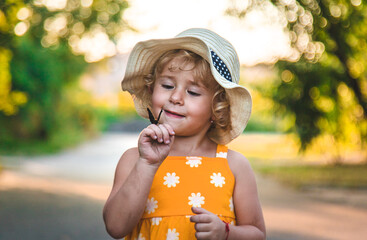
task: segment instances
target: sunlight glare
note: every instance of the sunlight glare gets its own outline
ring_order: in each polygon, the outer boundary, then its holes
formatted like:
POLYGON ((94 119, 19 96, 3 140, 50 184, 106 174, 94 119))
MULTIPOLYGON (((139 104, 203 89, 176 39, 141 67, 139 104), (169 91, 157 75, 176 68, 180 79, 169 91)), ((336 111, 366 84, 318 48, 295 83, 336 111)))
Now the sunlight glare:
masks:
POLYGON ((93 0, 81 0, 81 5, 86 8, 90 7, 93 3, 93 0))
POLYGON ((362 2, 361 0, 351 0, 352 5, 356 7, 360 6, 362 2))
MULTIPOLYGON (((106 57, 110 57, 116 55, 116 48, 114 43, 110 40, 109 40, 108 36, 105 32, 99 31, 95 31, 93 32, 84 34, 82 38, 78 42, 77 44, 70 45, 76 47, 72 49, 76 52, 85 54, 85 60, 88 62, 96 62, 106 57)), ((73 40, 76 41, 75 37, 73 40)))
POLYGON ((31 16, 31 10, 28 8, 26 7, 24 7, 20 9, 17 13, 17 18, 20 20, 25 20, 31 16))
POLYGON ((67 19, 65 15, 63 14, 59 14, 54 17, 49 18, 45 20, 44 27, 47 31, 55 34, 59 34, 62 30, 66 28, 67 24, 67 19))
POLYGON ((195 28, 199 27, 211 29, 230 41, 237 50, 241 63, 247 65, 253 65, 263 62, 273 63, 280 58, 287 58, 292 54, 289 35, 284 32, 287 21, 270 2, 266 2, 260 7, 249 12, 242 18, 225 15, 226 10, 238 1, 229 0, 225 1, 221 0, 186 0, 185 4, 177 5, 175 1, 163 0, 150 1, 138 0, 131 2, 129 7, 124 14, 124 18, 133 28, 138 30, 138 32, 128 31, 123 32, 117 41, 117 48, 119 53, 128 53, 137 42, 155 38, 170 38, 189 28, 195 28), (207 8, 207 12, 202 10, 207 8))
POLYGON ((55 11, 60 10, 65 8, 67 4, 67 0, 36 0, 35 3, 35 5, 42 5, 46 7, 49 11, 55 11))
POLYGON ((25 22, 20 22, 15 26, 14 31, 17 36, 21 36, 25 34, 27 31, 29 27, 29 26, 30 25, 25 22))
POLYGON ((337 18, 341 17, 342 11, 340 7, 340 6, 333 4, 330 7, 330 12, 333 17, 337 18))
POLYGON ((72 32, 76 34, 81 34, 85 31, 85 27, 83 23, 84 22, 78 22, 74 24, 72 28, 72 32))

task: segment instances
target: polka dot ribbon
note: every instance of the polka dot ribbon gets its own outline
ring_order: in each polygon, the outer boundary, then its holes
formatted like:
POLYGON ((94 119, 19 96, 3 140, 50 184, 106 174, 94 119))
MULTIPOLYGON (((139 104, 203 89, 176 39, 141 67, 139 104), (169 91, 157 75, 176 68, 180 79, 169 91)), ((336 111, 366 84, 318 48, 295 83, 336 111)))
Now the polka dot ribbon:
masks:
POLYGON ((212 61, 214 66, 220 75, 226 79, 227 80, 231 82, 232 82, 232 78, 230 73, 226 65, 218 55, 211 49, 210 49, 212 61))

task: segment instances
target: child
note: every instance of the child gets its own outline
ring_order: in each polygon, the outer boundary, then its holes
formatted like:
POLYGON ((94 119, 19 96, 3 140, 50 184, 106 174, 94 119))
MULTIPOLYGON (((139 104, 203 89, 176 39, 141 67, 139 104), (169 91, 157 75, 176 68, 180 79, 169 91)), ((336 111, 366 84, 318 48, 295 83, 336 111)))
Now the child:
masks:
POLYGON ((127 150, 122 156, 117 166, 113 188, 104 208, 104 219, 108 233, 114 238, 137 239, 251 239, 265 239, 265 227, 253 172, 247 159, 239 153, 228 149, 225 145, 242 133, 250 117, 252 102, 251 97, 247 89, 239 85, 239 62, 236 52, 230 43, 215 33, 205 29, 188 29, 172 39, 151 40, 138 43, 131 52, 122 84, 122 88, 132 93, 137 113, 148 119, 148 108, 159 123, 150 125, 140 133, 137 148, 127 150))

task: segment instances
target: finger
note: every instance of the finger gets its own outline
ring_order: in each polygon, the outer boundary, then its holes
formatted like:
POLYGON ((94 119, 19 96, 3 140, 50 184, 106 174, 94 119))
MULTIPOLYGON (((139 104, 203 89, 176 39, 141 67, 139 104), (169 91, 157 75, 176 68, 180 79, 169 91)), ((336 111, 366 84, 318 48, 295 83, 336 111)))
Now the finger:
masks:
POLYGON ((166 127, 170 135, 170 143, 169 145, 171 146, 175 138, 175 133, 172 126, 168 124, 164 124, 166 127))
POLYGON ((149 128, 145 128, 142 132, 142 135, 150 138, 154 140, 156 140, 158 138, 154 130, 149 128))
POLYGON ((167 129, 169 133, 171 136, 175 135, 175 134, 174 130, 172 126, 168 124, 163 124, 167 129))
POLYGON ((154 132, 157 137, 158 138, 155 138, 158 142, 162 143, 163 141, 163 135, 162 131, 157 125, 153 124, 150 125, 146 128, 153 130, 154 132))
POLYGON ((191 209, 193 213, 198 214, 205 214, 203 213, 207 214, 211 214, 212 213, 207 210, 203 208, 199 207, 192 207, 191 209))
POLYGON ((211 218, 210 215, 206 214, 200 214, 192 216, 191 215, 190 220, 191 222, 200 223, 209 223, 211 222, 211 218))
POLYGON ((197 232, 196 231, 195 236, 198 240, 205 240, 210 239, 211 235, 211 233, 209 232, 197 232))
POLYGON ((169 131, 166 127, 165 125, 161 124, 160 124, 157 126, 161 129, 162 133, 162 142, 167 143, 165 144, 169 144, 170 142, 170 136, 169 131))
POLYGON ((210 224, 206 223, 195 223, 195 227, 194 225, 196 231, 199 232, 209 232, 211 229, 210 224))

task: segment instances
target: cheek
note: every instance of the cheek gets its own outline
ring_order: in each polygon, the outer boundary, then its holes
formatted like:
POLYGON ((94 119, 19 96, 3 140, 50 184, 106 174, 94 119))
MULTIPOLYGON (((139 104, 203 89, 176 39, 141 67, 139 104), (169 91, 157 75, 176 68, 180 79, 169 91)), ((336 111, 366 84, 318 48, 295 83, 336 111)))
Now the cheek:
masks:
POLYGON ((207 101, 204 101, 200 103, 194 103, 192 104, 192 108, 196 114, 197 116, 201 116, 202 118, 206 118, 210 119, 212 115, 212 103, 207 101))
POLYGON ((159 100, 157 97, 157 95, 153 94, 152 95, 152 107, 154 107, 158 104, 159 100))
POLYGON ((163 106, 165 99, 163 94, 156 90, 153 90, 152 95, 152 107, 157 107, 155 106, 161 107, 163 106))

